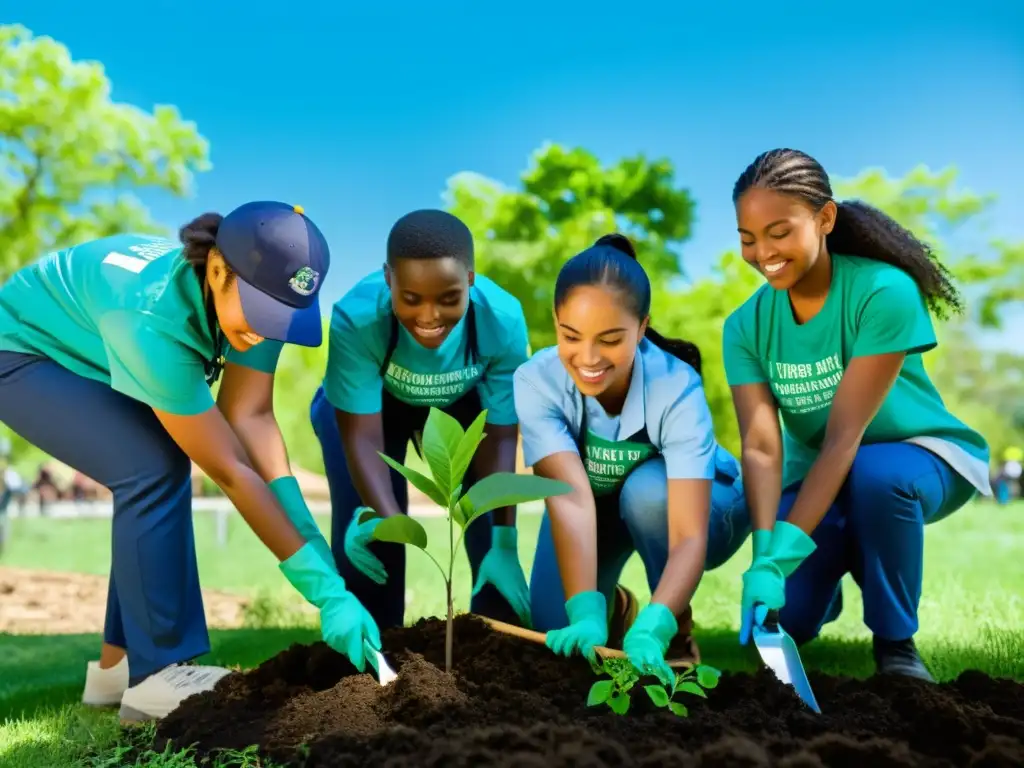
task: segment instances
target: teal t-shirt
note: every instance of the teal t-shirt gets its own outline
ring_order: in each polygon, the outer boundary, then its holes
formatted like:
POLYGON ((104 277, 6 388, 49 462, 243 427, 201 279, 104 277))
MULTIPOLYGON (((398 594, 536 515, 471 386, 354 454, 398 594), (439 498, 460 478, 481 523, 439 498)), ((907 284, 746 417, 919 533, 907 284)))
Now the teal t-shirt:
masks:
POLYGON ((983 493, 991 493, 988 474, 989 448, 983 437, 951 414, 925 371, 922 354, 938 344, 924 298, 912 278, 898 267, 860 257, 833 255, 833 276, 829 294, 821 311, 802 326, 795 321, 787 293, 764 285, 725 321, 722 353, 729 386, 768 382, 779 406, 785 435, 784 487, 803 479, 822 444, 833 398, 849 362, 854 357, 903 352, 907 355, 899 376, 864 435, 863 444, 904 441, 915 443, 936 453, 983 493))
POLYGON ((467 336, 465 315, 437 350, 424 347, 399 322, 398 340, 384 376, 380 375, 391 332, 391 296, 382 269, 364 278, 334 305, 330 327, 328 360, 324 383, 325 395, 334 408, 354 414, 369 414, 381 411, 383 389, 400 401, 416 406, 445 408, 476 386, 491 425, 516 425, 512 377, 517 367, 527 360, 527 332, 525 318, 519 301, 492 281, 478 274, 469 293, 474 306, 478 357, 468 367, 465 363, 467 336))
MULTIPOLYGON (((192 267, 182 259, 180 243, 149 235, 123 234, 96 240, 50 253, 18 271, 0 289, 0 350, 44 356, 76 374, 108 384, 111 388, 157 409, 180 415, 196 415, 214 406, 203 363, 213 358, 214 344, 206 317, 200 284, 192 267)), ((241 354, 225 343, 217 352, 231 362, 270 373, 275 370, 282 343, 268 340, 241 354)))

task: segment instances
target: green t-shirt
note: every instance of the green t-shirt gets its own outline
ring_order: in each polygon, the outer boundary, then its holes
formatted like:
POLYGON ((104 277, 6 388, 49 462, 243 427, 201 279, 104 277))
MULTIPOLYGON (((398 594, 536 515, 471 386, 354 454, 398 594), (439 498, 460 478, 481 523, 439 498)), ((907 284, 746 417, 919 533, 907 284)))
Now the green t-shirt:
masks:
POLYGON ((478 358, 466 366, 467 320, 465 315, 436 350, 423 346, 399 323, 397 343, 383 378, 380 373, 389 343, 392 325, 391 296, 382 269, 362 279, 334 305, 330 327, 328 359, 324 382, 325 396, 334 408, 354 414, 370 414, 380 412, 384 388, 399 401, 415 406, 445 408, 475 387, 488 414, 487 422, 496 425, 516 425, 512 377, 517 367, 528 359, 527 329, 522 307, 517 299, 488 278, 477 274, 469 296, 474 305, 478 358))
MULTIPOLYGON (((78 375, 109 384, 113 389, 152 407, 178 415, 196 415, 215 405, 207 382, 204 362, 212 359, 214 350, 199 282, 192 267, 182 260, 180 243, 148 235, 123 234, 92 241, 48 254, 17 272, 0 289, 0 350, 44 356, 78 375)), ((226 344, 217 352, 231 362, 270 373, 275 370, 282 343, 268 340, 241 354, 226 344)))
POLYGON ((858 257, 833 254, 833 275, 829 294, 821 311, 802 326, 795 321, 787 293, 764 285, 725 321, 723 355, 728 383, 733 386, 755 383, 768 383, 780 408, 785 436, 784 487, 803 479, 823 442, 832 399, 852 357, 907 352, 901 372, 863 437, 863 444, 904 441, 921 445, 941 457, 984 494, 991 494, 988 473, 989 449, 985 439, 950 413, 924 369, 922 354, 937 345, 926 303, 911 276, 895 266, 858 257))

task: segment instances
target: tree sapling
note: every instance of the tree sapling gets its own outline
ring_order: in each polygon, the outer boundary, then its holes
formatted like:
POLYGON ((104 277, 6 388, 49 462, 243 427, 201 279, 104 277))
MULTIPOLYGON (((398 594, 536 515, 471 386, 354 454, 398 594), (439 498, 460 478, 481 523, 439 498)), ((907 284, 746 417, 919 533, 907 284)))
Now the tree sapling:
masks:
MULTIPOLYGON (((480 480, 463 494, 463 478, 479 445, 487 435, 483 432, 487 411, 483 410, 465 431, 456 419, 436 408, 431 408, 417 446, 432 475, 428 477, 379 453, 383 460, 435 503, 448 511, 449 557, 447 565, 443 566, 427 549, 427 535, 421 524, 408 515, 397 515, 383 519, 374 529, 373 537, 377 540, 414 546, 422 550, 435 565, 445 581, 447 605, 446 649, 445 658, 446 672, 451 672, 453 640, 453 605, 452 574, 456 553, 463 540, 467 527, 481 516, 495 509, 540 500, 570 492, 572 487, 565 483, 533 475, 502 472, 492 474, 480 480), (457 540, 454 532, 456 524, 460 530, 457 540)), ((380 514, 365 507, 359 514, 360 523, 380 514)))
MULTIPOLYGON (((595 706, 605 704, 617 715, 627 714, 631 704, 630 691, 639 680, 639 674, 627 658, 604 658, 600 664, 592 662, 591 666, 595 674, 608 674, 610 679, 595 681, 588 694, 587 706, 595 706)), ((644 689, 653 704, 660 708, 668 708, 674 715, 688 717, 688 709, 682 702, 673 700, 679 692, 707 698, 705 691, 716 687, 721 673, 715 668, 705 665, 698 665, 676 675, 670 686, 654 684, 645 685, 644 689)))

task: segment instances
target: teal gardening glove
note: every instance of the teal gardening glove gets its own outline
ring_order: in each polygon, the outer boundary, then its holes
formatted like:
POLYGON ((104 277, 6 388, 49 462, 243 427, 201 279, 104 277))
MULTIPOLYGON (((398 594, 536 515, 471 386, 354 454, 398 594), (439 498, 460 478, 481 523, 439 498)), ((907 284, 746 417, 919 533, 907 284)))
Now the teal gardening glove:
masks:
MULTIPOLYGON (((319 555, 311 543, 307 543, 279 566, 283 574, 308 602, 320 609, 321 631, 324 642, 337 652, 345 654, 360 673, 365 669, 366 653, 364 643, 379 651, 381 644, 379 630, 374 620, 355 596, 346 589, 344 580, 319 555)), ((375 657, 369 656, 373 665, 375 657)))
POLYGON ((529 591, 518 555, 517 540, 517 529, 513 526, 505 526, 493 525, 492 530, 492 545, 480 565, 477 580, 471 595, 476 596, 486 584, 492 584, 508 602, 518 616, 524 627, 531 628, 531 620, 529 591))
POLYGON ((378 516, 370 518, 360 524, 359 519, 363 512, 373 510, 361 506, 356 509, 349 524, 346 529, 344 540, 344 551, 349 560, 359 571, 378 584, 384 584, 387 579, 387 573, 382 561, 370 552, 367 545, 373 540, 373 533, 383 518, 378 516))
POLYGON ((678 623, 668 606, 652 602, 642 609, 625 636, 623 643, 623 651, 636 670, 643 674, 653 674, 666 686, 672 685, 675 675, 665 659, 665 654, 672 639, 678 631, 678 623))
POLYGON ((300 489, 297 480, 294 476, 282 476, 270 482, 268 486, 301 536, 309 542, 317 553, 332 569, 336 569, 332 552, 328 543, 320 530, 307 506, 300 489))
POLYGON ((566 628, 547 631, 545 644, 558 655, 569 656, 575 652, 579 652, 592 662, 596 661, 595 646, 605 645, 608 638, 608 612, 606 597, 599 591, 580 592, 565 602, 565 606, 570 623, 566 628))
MULTIPOLYGON (((816 548, 814 541, 798 527, 784 521, 778 521, 774 527, 766 551, 755 555, 752 565, 743 576, 743 587, 741 605, 741 625, 739 639, 741 646, 749 642, 754 620, 754 606, 759 603, 764 605, 767 610, 779 610, 785 605, 785 580, 816 548)), ((758 540, 754 539, 755 553, 758 547, 758 540)))

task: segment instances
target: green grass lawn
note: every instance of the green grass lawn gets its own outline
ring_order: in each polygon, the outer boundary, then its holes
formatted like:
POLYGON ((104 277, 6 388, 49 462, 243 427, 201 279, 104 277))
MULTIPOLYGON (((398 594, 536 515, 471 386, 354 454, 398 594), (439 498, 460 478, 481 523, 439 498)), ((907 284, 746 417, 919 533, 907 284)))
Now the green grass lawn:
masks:
MULTIPOLYGON (((968 667, 1024 681, 1024 503, 1003 508, 981 502, 926 530, 925 592, 920 611, 921 630, 917 637, 922 652, 936 676, 949 679, 968 667)), ((52 768, 65 765, 120 766, 116 715, 75 706, 82 690, 86 660, 95 658, 100 640, 98 635, 30 636, 0 635, 0 764, 6 768, 52 768)), ((216 547, 213 519, 201 514, 195 522, 203 586, 261 596, 253 615, 260 628, 212 632, 213 649, 206 662, 251 667, 294 642, 309 642, 319 637, 313 626, 271 626, 288 622, 287 605, 301 605, 301 599, 280 575, 274 560, 237 516, 231 520, 227 548, 216 547)), ((104 574, 109 571, 109 520, 53 521, 33 519, 12 521, 8 546, 0 561, 3 565, 104 574)), ((705 576, 694 602, 697 636, 705 662, 729 670, 752 670, 757 663, 754 651, 737 647, 736 638, 740 577, 749 560, 749 542, 728 564, 705 576)), ((868 631, 862 626, 860 593, 847 578, 845 614, 802 652, 806 667, 864 677, 872 672, 868 631)), ((410 550, 407 580, 407 620, 444 613, 443 585, 436 571, 424 554, 410 550)), ((540 517, 527 511, 519 516, 521 557, 528 575, 540 517)), ((623 579, 644 601, 649 595, 641 563, 635 556, 628 564, 623 579)), ((422 519, 436 556, 445 554, 447 537, 444 519, 422 519)), ((469 570, 464 555, 460 555, 456 570, 458 609, 468 608, 469 570)), ((179 755, 147 758, 141 765, 181 768, 192 765, 191 760, 179 755)), ((224 765, 259 766, 253 757, 238 756, 224 765)))

